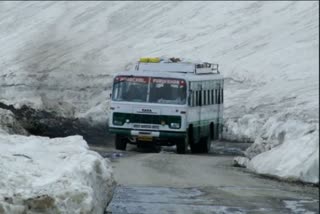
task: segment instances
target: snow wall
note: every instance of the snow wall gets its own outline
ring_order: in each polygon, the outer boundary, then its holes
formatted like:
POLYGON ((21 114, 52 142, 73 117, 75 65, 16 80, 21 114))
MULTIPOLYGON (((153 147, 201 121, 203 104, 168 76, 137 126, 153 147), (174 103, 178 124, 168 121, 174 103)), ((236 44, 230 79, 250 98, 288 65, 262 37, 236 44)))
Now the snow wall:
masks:
POLYGON ((63 138, 56 138, 52 139, 45 137, 0 134, 0 213, 16 214, 33 213, 80 213, 87 214, 96 213, 102 214, 107 204, 111 199, 115 184, 109 160, 102 158, 99 154, 88 149, 88 146, 81 136, 74 136, 63 138))

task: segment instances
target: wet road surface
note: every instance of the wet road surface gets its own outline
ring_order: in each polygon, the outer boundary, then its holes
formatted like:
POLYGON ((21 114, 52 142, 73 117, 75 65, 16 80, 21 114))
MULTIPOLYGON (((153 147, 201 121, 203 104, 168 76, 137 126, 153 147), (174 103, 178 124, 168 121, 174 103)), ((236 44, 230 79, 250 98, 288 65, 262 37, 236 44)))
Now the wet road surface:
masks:
POLYGON ((111 146, 92 146, 91 148, 110 160, 114 170, 115 178, 118 184, 112 200, 106 209, 106 213, 119 214, 138 214, 179 213, 184 214, 193 213, 197 214, 226 213, 304 213, 319 213, 319 188, 293 183, 283 182, 262 177, 249 172, 243 168, 233 167, 233 157, 241 154, 250 144, 239 143, 215 142, 213 146, 213 151, 209 154, 191 154, 179 155, 174 153, 175 149, 171 147, 164 147, 160 153, 156 153, 151 149, 138 149, 134 146, 129 145, 126 152, 116 150, 111 146))

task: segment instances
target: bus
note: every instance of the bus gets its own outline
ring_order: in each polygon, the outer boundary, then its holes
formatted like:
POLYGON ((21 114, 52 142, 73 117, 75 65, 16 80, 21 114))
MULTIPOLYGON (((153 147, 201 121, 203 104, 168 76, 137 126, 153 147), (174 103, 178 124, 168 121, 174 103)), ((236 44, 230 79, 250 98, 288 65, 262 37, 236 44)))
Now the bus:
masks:
POLYGON ((218 68, 218 64, 202 62, 189 62, 183 61, 178 58, 169 59, 151 58, 141 58, 133 70, 120 72, 114 75, 110 106, 109 119, 109 132, 115 135, 115 148, 118 150, 126 150, 127 144, 144 145, 169 146, 176 145, 176 152, 179 154, 185 154, 190 147, 192 153, 209 153, 212 141, 220 138, 223 124, 223 93, 224 80, 218 68))

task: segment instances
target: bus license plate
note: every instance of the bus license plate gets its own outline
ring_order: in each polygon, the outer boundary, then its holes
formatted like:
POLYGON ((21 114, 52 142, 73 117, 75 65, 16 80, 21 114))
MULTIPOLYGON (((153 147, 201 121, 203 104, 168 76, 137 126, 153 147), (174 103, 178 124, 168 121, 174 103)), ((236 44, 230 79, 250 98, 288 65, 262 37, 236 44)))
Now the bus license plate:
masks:
POLYGON ((138 140, 141 141, 152 141, 152 136, 138 136, 138 140))

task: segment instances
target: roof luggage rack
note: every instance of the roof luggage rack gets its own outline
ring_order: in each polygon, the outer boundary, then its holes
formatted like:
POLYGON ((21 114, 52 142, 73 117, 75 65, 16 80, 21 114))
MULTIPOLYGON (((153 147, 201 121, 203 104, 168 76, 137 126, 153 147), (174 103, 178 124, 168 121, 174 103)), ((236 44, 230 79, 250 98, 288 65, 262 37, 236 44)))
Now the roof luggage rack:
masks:
POLYGON ((215 73, 215 70, 218 75, 220 73, 219 68, 219 64, 209 63, 205 62, 201 64, 196 64, 195 67, 195 74, 200 74, 215 73))
POLYGON ((219 64, 210 63, 206 62, 200 63, 185 61, 184 61, 179 58, 173 58, 175 57, 165 59, 157 57, 156 58, 152 58, 144 57, 139 60, 135 67, 135 70, 140 71, 150 71, 159 72, 161 71, 179 73, 193 73, 197 75, 202 74, 220 74, 219 69, 219 64))

